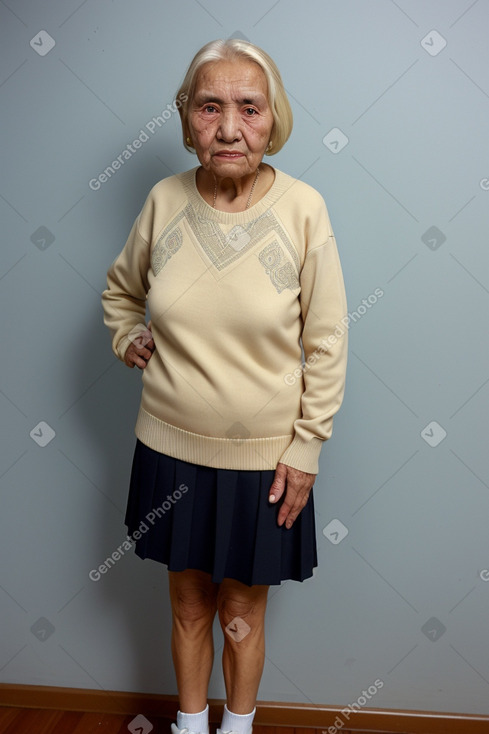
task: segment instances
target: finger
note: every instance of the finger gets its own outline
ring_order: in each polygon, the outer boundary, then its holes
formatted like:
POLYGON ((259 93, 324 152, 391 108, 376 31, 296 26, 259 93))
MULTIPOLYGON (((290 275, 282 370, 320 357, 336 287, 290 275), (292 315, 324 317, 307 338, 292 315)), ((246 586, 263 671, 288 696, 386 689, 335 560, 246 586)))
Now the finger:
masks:
POLYGON ((130 359, 136 360, 138 357, 148 361, 152 354, 154 350, 150 349, 148 345, 142 345, 138 346, 133 343, 128 349, 126 353, 130 359))
POLYGON ((287 483, 286 494, 284 500, 277 516, 277 521, 279 526, 283 525, 286 521, 290 513, 294 510, 297 496, 297 492, 294 488, 289 478, 287 483))
POLYGON ((132 359, 133 365, 131 366, 136 366, 141 369, 144 369, 147 365, 147 361, 141 357, 137 355, 133 355, 135 356, 132 359))
MULTIPOLYGON (((147 361, 138 352, 132 344, 126 352, 124 362, 125 360, 126 365, 132 368, 136 366, 142 369, 146 368, 147 361)), ((147 352, 149 356, 151 356, 151 352, 147 352)), ((146 350, 140 350, 143 351, 148 351, 146 350)))
POLYGON ((153 351, 146 347, 144 348, 135 350, 138 357, 142 358, 145 362, 149 361, 149 360, 152 355, 153 351))
POLYGON ((288 526, 289 517, 293 517, 292 513, 294 508, 293 502, 287 502, 287 498, 282 505, 279 511, 277 518, 277 522, 280 527, 285 523, 287 528, 288 526))
POLYGON ((300 513, 303 508, 299 507, 298 509, 294 508, 290 511, 285 520, 285 525, 286 529, 290 529, 300 513))
POLYGON ((287 470, 284 464, 279 463, 275 471, 274 479, 270 488, 269 493, 269 502, 273 503, 278 501, 282 495, 285 490, 287 473, 287 470))
POLYGON ((286 528, 289 529, 307 503, 308 493, 305 495, 298 491, 295 495, 289 496, 289 489, 287 492, 287 496, 279 512, 277 519, 279 526, 285 523, 286 528))

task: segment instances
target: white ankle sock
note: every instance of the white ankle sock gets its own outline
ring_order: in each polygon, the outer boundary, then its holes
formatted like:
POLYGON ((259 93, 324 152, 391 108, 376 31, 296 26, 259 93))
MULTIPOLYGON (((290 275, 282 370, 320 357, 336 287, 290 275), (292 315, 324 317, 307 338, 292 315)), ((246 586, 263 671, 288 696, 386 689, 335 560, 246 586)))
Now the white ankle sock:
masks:
POLYGON ((195 713, 185 713, 177 710, 177 728, 182 729, 186 728, 191 732, 206 734, 208 734, 208 716, 209 706, 207 704, 205 709, 201 712, 195 713))
POLYGON ((249 734, 252 729, 252 724, 256 710, 256 706, 251 713, 242 715, 233 713, 229 710, 226 704, 224 706, 224 711, 221 726, 220 728, 222 732, 236 732, 236 734, 249 734))

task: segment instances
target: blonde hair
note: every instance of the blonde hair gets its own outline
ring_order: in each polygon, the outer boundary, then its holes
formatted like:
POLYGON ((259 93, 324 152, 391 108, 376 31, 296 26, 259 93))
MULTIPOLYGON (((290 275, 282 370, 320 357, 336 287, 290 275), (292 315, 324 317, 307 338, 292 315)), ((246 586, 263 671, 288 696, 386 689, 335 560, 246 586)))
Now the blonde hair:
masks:
POLYGON ((195 150, 187 143, 188 113, 194 95, 198 72, 204 64, 224 60, 236 60, 243 59, 252 61, 258 64, 262 70, 267 81, 269 105, 273 116, 274 123, 272 128, 269 147, 265 151, 269 156, 279 152, 289 137, 293 126, 293 117, 291 107, 285 91, 280 73, 275 63, 267 53, 260 48, 245 40, 233 38, 225 40, 219 39, 208 43, 201 48, 194 57, 189 66, 184 79, 177 93, 177 97, 181 102, 178 109, 181 118, 184 147, 191 152, 195 150))

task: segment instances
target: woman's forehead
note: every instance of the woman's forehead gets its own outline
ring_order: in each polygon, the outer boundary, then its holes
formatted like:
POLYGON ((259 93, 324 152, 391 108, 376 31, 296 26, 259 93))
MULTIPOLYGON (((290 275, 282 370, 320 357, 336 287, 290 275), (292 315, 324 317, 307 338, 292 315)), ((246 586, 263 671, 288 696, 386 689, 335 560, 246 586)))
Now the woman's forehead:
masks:
POLYGON ((214 62, 208 62, 202 66, 197 75, 194 95, 202 91, 207 91, 217 87, 223 89, 229 86, 236 88, 243 87, 247 89, 254 88, 266 95, 267 89, 267 81, 264 73, 258 64, 250 60, 237 60, 233 61, 225 60, 214 62))

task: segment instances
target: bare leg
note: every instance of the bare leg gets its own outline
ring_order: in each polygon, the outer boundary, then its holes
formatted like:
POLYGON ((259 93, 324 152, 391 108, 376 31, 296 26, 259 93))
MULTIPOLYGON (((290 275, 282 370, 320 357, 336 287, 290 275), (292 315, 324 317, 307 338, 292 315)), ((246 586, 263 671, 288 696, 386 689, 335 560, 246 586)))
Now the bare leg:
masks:
POLYGON ((220 586, 217 600, 220 623, 224 634, 224 645, 222 661, 226 690, 228 709, 237 714, 248 714, 254 709, 265 658, 265 644, 264 627, 267 598, 269 586, 265 585, 248 586, 232 579, 224 579, 220 586), (245 622, 251 629, 238 643, 225 628, 236 616, 245 622))
POLYGON ((218 584, 212 582, 210 574, 191 569, 180 572, 168 572, 170 596, 173 622, 171 643, 173 660, 178 686, 180 710, 186 713, 197 713, 206 708, 207 701, 208 686, 213 664, 214 654, 212 627, 217 608, 217 598, 218 584))

